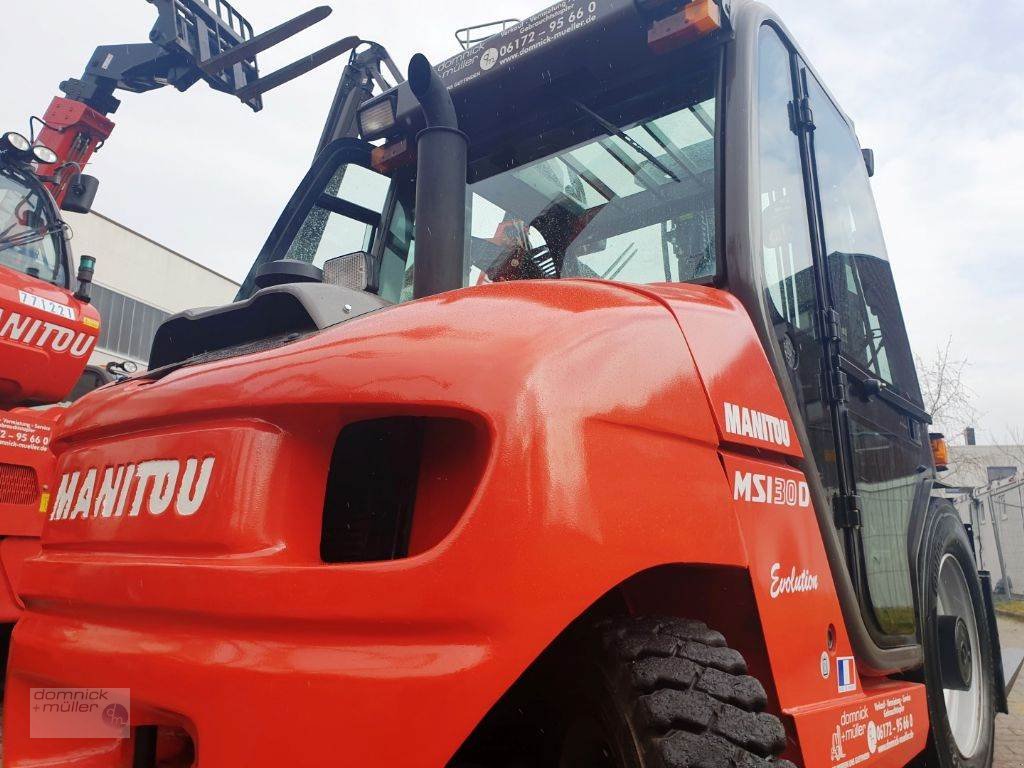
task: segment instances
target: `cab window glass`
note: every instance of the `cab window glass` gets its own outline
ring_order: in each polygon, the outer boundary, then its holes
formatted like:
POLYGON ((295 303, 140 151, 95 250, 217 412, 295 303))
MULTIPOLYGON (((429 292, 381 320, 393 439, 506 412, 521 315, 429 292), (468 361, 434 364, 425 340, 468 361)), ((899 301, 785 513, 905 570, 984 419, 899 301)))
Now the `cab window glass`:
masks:
POLYGON ((54 284, 63 285, 66 281, 62 244, 60 240, 63 236, 63 223, 52 216, 41 188, 29 183, 20 173, 4 167, 0 172, 0 265, 54 284))
POLYGON ((812 333, 816 303, 812 255, 803 177, 797 136, 791 130, 789 108, 793 95, 790 53, 772 28, 764 27, 761 32, 759 82, 759 132, 761 187, 760 192, 762 253, 767 289, 773 309, 792 329, 812 333))
POLYGON ((387 177, 359 165, 342 165, 333 176, 315 202, 284 257, 313 263, 316 267, 322 267, 325 261, 351 252, 370 249, 378 226, 390 183, 387 177))
POLYGON ((860 500, 862 522, 860 536, 868 597, 878 626, 888 635, 909 636, 915 632, 914 602, 907 548, 909 522, 916 504, 927 503, 925 466, 928 458, 922 443, 923 427, 879 397, 858 397, 857 380, 870 377, 891 385, 919 404, 920 397, 899 305, 862 154, 852 130, 819 84, 807 72, 806 83, 816 126, 813 136, 830 288, 834 305, 839 316, 842 358, 864 371, 853 378, 855 396, 850 398, 847 416, 855 490, 860 500))
MULTIPOLYGON (((623 129, 627 139, 609 134, 549 157, 472 184, 470 207, 469 283, 523 279, 586 277, 640 283, 687 281, 709 277, 716 272, 715 177, 715 99, 702 98, 682 108, 623 129)), ((712 91, 714 81, 705 81, 697 93, 712 91)))
POLYGON ((809 75, 807 85, 815 120, 814 141, 829 278, 834 306, 839 314, 843 354, 873 377, 895 387, 919 402, 916 376, 882 232, 861 150, 853 132, 817 81, 809 75))
POLYGON ((411 202, 415 187, 414 181, 410 179, 401 179, 397 181, 398 191, 385 239, 380 263, 379 286, 379 295, 394 302, 410 300, 413 294, 413 285, 415 256, 414 227, 411 202))
MULTIPOLYGON (((526 279, 595 278, 637 283, 706 281, 717 273, 716 182, 716 92, 719 61, 717 57, 683 77, 664 83, 651 97, 600 107, 600 115, 581 109, 535 150, 539 157, 510 158, 505 151, 476 159, 470 169, 463 285, 526 279)), ((412 248, 413 187, 400 184, 397 190, 398 209, 389 226, 381 263, 381 296, 394 302, 411 298, 413 255, 401 253, 402 247, 412 248)))
POLYGON ((790 52, 773 28, 765 26, 761 31, 759 47, 758 135, 759 139, 761 233, 761 248, 766 290, 774 328, 804 422, 820 477, 828 492, 833 493, 838 489, 835 444, 830 411, 822 387, 821 346, 815 333, 815 318, 818 305, 799 141, 790 126, 789 106, 793 99, 792 61, 790 52))

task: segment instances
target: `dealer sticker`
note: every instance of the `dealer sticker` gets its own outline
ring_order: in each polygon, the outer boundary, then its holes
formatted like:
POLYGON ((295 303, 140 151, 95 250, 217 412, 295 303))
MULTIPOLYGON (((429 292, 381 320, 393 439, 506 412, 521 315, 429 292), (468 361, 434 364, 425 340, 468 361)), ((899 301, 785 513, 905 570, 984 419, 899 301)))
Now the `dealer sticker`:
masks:
POLYGON ((0 416, 0 446, 5 447, 22 449, 37 452, 43 452, 48 449, 52 438, 52 427, 48 424, 41 423, 4 416, 0 416))

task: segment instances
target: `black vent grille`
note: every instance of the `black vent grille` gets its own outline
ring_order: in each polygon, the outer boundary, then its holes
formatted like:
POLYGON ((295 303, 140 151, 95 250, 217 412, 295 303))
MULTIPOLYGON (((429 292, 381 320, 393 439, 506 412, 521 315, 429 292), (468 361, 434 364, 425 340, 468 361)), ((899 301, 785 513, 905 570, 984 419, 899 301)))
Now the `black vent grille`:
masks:
POLYGON ((391 417, 357 422, 346 426, 340 434, 333 453, 326 492, 321 541, 321 559, 327 563, 345 563, 389 560, 407 556, 413 509, 415 504, 423 437, 423 419, 415 417, 391 417))

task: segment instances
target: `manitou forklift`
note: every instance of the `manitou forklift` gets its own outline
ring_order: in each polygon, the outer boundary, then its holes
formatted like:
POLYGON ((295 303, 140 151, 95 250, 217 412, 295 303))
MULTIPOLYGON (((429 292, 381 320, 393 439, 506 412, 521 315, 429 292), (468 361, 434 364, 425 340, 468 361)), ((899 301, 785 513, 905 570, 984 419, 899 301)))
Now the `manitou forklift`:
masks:
POLYGON ((100 319, 88 296, 95 262, 92 256, 80 256, 77 288, 72 292, 69 278, 72 268, 69 229, 60 212, 89 213, 99 180, 82 172, 98 147, 108 139, 115 124, 108 117, 119 107, 116 91, 144 92, 170 84, 183 91, 201 79, 220 91, 232 94, 256 111, 262 108, 262 94, 353 48, 355 40, 343 40, 270 75, 260 78, 255 55, 328 16, 330 9, 322 5, 260 35, 231 6, 218 0, 155 0, 159 16, 146 44, 100 46, 92 56, 83 76, 60 84, 65 96, 54 98, 40 123, 39 136, 8 132, 0 136, 0 578, 0 648, 6 648, 6 636, 22 607, 16 592, 22 562, 39 551, 39 537, 51 497, 54 460, 50 445, 62 409, 37 410, 39 406, 71 400, 125 372, 122 364, 99 369, 86 365, 100 332, 100 319))
POLYGON ((355 48, 334 99, 316 158, 283 211, 233 305, 172 316, 156 334, 148 372, 89 394, 68 410, 56 447, 60 477, 39 556, 26 565, 21 588, 27 611, 14 632, 4 715, 5 759, 10 766, 648 766, 989 766, 995 715, 1007 702, 988 582, 977 573, 969 536, 951 506, 929 499, 934 467, 920 391, 869 184, 874 159, 781 22, 767 7, 747 0, 566 0, 437 66, 414 56, 406 79, 380 92, 382 47, 355 48), (120 698, 72 725, 44 718, 48 700, 99 693, 120 698))
MULTIPOLYGON (((39 552, 39 538, 48 509, 55 462, 50 446, 60 409, 36 410, 37 406, 65 401, 82 375, 100 331, 99 314, 90 303, 89 292, 94 260, 87 256, 81 257, 77 288, 71 288, 69 246, 59 207, 37 171, 39 164, 57 161, 53 150, 11 131, 0 136, 0 582, 0 659, 5 653, 11 623, 17 620, 22 606, 15 592, 23 560, 39 552)), ((63 199, 65 209, 87 212, 96 188, 93 180, 76 172, 66 175, 63 199)))
MULTIPOLYGON (((39 538, 48 508, 55 461, 49 446, 59 411, 41 411, 29 408, 66 399, 80 377, 99 334, 99 315, 89 302, 88 289, 93 267, 89 257, 83 257, 77 290, 71 291, 69 250, 58 208, 36 170, 38 164, 56 160, 51 148, 34 143, 18 133, 8 132, 0 136, 0 657, 4 657, 11 628, 22 607, 15 591, 24 559, 39 552, 39 538)), ((88 211, 87 177, 68 178, 66 205, 72 210, 88 211)))

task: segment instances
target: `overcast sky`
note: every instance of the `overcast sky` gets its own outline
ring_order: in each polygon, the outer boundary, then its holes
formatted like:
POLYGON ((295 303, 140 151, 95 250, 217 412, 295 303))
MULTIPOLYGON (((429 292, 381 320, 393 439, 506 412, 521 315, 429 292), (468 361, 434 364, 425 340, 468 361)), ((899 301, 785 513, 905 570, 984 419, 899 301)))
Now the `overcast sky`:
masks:
MULTIPOLYGON (((1019 0, 897 0, 891 3, 874 0, 773 0, 778 11, 846 111, 855 119, 863 145, 876 149, 877 171, 873 184, 913 346, 927 358, 952 335, 955 355, 969 358, 968 380, 976 394, 981 442, 1002 441, 1010 429, 1024 429, 1024 266, 1024 3, 1019 0)), ((184 94, 169 89, 144 95, 125 94, 109 144, 97 154, 90 170, 102 179, 97 210, 186 255, 240 280, 311 158, 341 67, 337 62, 268 95, 259 115, 200 83, 184 94)), ((97 44, 144 42, 156 13, 144 0, 35 0, 5 3, 0 39, 0 70, 5 98, 0 102, 0 128, 25 130, 28 114, 42 114, 61 80, 79 74, 97 44)), ((422 50, 436 63, 458 50, 452 33, 458 27, 502 17, 524 17, 543 7, 544 2, 447 0, 439 3, 380 0, 364 3, 345 0, 326 21, 260 58, 263 73, 351 33, 384 43, 402 68, 412 53, 422 50)), ((269 0, 238 0, 233 4, 261 31, 313 5, 269 0)))

